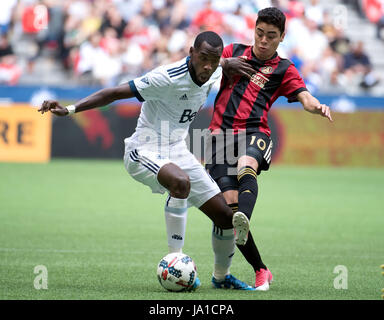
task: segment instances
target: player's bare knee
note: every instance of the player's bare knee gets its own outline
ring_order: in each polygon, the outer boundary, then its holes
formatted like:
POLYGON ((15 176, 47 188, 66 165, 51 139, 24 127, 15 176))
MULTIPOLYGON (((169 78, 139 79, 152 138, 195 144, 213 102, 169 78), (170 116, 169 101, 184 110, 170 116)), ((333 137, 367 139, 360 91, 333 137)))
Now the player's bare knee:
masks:
POLYGON ((223 195, 225 199, 227 204, 239 203, 238 202, 238 190, 230 190, 223 192, 223 195))
POLYGON ((238 166, 237 168, 238 172, 243 168, 248 167, 252 167, 256 172, 259 166, 257 161, 254 157, 248 156, 241 156, 238 162, 238 166))
POLYGON ((189 176, 185 174, 186 175, 179 175, 174 178, 171 185, 170 190, 171 196, 176 198, 183 199, 187 198, 189 194, 191 185, 190 186, 190 181, 189 176))

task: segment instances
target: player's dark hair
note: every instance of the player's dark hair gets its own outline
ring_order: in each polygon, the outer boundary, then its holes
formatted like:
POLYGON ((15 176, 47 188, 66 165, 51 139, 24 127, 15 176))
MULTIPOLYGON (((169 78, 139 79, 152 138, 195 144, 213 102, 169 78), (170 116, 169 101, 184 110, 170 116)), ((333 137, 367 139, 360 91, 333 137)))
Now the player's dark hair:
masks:
POLYGON ((216 33, 212 31, 205 31, 201 33, 196 37, 193 47, 197 49, 200 48, 201 44, 205 41, 211 46, 215 48, 219 47, 223 48, 224 47, 223 42, 220 36, 216 33))
POLYGON ((279 30, 281 34, 285 31, 285 28, 286 18, 283 12, 277 8, 275 7, 269 7, 264 9, 263 9, 258 12, 258 17, 256 21, 256 25, 261 22, 262 22, 276 26, 279 30))

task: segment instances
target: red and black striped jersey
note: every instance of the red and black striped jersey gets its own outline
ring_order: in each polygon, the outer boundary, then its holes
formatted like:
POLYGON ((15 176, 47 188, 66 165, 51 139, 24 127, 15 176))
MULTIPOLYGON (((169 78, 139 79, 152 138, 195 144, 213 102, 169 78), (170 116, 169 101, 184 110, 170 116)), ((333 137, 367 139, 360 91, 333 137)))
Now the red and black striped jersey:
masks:
POLYGON ((240 44, 230 44, 224 48, 222 58, 235 57, 245 57, 255 70, 255 72, 251 78, 236 76, 230 89, 228 79, 223 75, 220 88, 215 100, 213 116, 209 128, 213 133, 219 130, 233 129, 235 133, 244 129, 248 132, 262 132, 270 136, 271 131, 268 125, 268 112, 272 105, 279 96, 284 96, 288 98, 288 102, 293 102, 297 101, 297 93, 307 90, 305 84, 298 71, 290 60, 279 57, 277 53, 269 60, 262 61, 256 58, 252 50, 252 46, 240 44))

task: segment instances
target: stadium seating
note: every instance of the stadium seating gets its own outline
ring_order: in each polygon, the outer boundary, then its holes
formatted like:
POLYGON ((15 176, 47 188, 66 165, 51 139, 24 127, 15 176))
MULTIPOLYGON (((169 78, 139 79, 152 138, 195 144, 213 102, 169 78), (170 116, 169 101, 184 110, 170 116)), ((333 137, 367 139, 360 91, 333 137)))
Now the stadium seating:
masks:
POLYGON ((344 1, 340 0, 322 1, 307 0, 303 1, 241 1, 235 0, 226 2, 202 0, 198 1, 183 0, 143 1, 108 1, 68 0, 44 2, 32 1, 8 2, 13 10, 8 22, 0 22, 0 32, 9 39, 16 58, 16 65, 21 71, 19 77, 11 82, 0 76, 0 82, 4 84, 69 86, 78 85, 114 85, 123 79, 132 78, 160 64, 175 60, 187 54, 193 35, 202 29, 209 28, 213 19, 226 44, 233 42, 252 42, 254 22, 258 10, 271 4, 279 6, 287 15, 287 43, 283 43, 281 54, 293 60, 300 70, 310 89, 315 93, 335 93, 335 89, 353 95, 370 94, 378 96, 384 94, 384 80, 377 75, 384 74, 384 56, 376 53, 384 51, 384 42, 376 38, 377 28, 364 10, 364 1, 344 1), (312 51, 321 53, 320 59, 330 69, 325 71, 307 61, 305 50, 296 45, 298 37, 315 32, 319 34, 319 38, 331 43, 334 29, 340 28, 352 47, 360 40, 364 40, 363 49, 373 66, 368 85, 361 86, 361 74, 352 80, 349 73, 346 77, 343 68, 343 58, 321 46, 312 51), (100 33, 98 49, 93 51, 89 44, 90 34, 100 33), (89 63, 85 68, 80 66, 85 59, 89 63))

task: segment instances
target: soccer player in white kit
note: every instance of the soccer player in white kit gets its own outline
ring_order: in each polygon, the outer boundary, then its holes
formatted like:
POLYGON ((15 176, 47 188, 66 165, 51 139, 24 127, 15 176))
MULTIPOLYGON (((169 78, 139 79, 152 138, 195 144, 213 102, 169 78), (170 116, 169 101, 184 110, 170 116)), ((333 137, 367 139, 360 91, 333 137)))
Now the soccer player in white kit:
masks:
MULTIPOLYGON (((184 242, 188 206, 196 206, 213 221, 212 243, 215 259, 212 283, 215 288, 230 288, 242 290, 254 290, 254 288, 235 278, 229 271, 233 255, 235 251, 234 230, 232 223, 233 212, 227 205, 217 185, 194 156, 188 149, 185 140, 190 124, 205 101, 213 84, 221 78, 222 69, 219 63, 223 48, 223 41, 215 32, 207 31, 197 35, 189 56, 177 62, 156 68, 143 76, 116 87, 103 89, 79 101, 74 105, 63 107, 56 101, 44 101, 39 111, 43 113, 49 111, 59 116, 63 116, 107 105, 116 100, 135 97, 143 103, 135 132, 131 137, 125 139, 124 163, 127 170, 134 179, 146 185, 155 193, 169 193, 165 206, 165 216, 169 252, 181 252, 184 242)), ((200 285, 198 280, 193 289, 200 285)))

